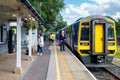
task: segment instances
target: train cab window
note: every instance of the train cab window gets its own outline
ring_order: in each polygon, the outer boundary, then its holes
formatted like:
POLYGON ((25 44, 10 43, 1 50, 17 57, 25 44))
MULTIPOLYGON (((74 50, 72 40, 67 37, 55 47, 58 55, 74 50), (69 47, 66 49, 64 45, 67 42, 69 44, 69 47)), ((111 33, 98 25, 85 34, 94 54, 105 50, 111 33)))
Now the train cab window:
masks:
POLYGON ((114 29, 111 25, 109 28, 108 26, 108 41, 110 41, 114 40, 114 29))
POLYGON ((89 22, 84 22, 82 23, 81 34, 81 40, 86 40, 84 41, 89 40, 89 22))
POLYGON ((86 40, 84 41, 89 40, 89 29, 86 25, 85 27, 82 27, 81 30, 81 40, 86 40))

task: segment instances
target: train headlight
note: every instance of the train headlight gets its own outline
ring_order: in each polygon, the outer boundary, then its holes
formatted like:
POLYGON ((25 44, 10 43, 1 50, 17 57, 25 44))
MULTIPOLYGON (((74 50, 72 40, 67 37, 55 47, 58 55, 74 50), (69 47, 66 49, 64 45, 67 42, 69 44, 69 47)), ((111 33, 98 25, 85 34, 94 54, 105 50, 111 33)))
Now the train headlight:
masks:
POLYGON ((83 54, 89 54, 90 52, 90 50, 81 50, 79 51, 83 54))
POLYGON ((87 42, 81 42, 80 45, 83 46, 88 46, 90 44, 87 42))
POLYGON ((114 46, 116 44, 114 43, 108 43, 108 46, 114 46))
POLYGON ((114 54, 115 52, 115 50, 108 50, 108 54, 114 54))

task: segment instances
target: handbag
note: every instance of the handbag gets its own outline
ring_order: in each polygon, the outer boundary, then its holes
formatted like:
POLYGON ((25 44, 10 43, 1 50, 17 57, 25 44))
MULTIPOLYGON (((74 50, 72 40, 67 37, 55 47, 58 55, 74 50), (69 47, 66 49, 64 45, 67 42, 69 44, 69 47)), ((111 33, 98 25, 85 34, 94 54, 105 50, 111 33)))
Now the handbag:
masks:
POLYGON ((62 45, 61 44, 61 40, 58 40, 58 46, 62 45))
POLYGON ((38 45, 41 47, 43 47, 43 44, 41 43, 38 45))

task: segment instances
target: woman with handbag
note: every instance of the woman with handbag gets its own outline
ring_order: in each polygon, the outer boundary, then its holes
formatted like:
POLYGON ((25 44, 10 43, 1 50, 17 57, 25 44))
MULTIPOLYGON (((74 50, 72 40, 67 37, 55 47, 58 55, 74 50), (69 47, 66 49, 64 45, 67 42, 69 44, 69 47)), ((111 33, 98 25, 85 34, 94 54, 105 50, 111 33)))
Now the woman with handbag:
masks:
POLYGON ((44 45, 44 39, 41 33, 40 35, 39 33, 38 38, 38 55, 42 56, 42 49, 44 45))
POLYGON ((62 30, 60 36, 59 35, 60 43, 60 49, 61 51, 65 51, 65 39, 66 39, 65 35, 64 30, 62 30))

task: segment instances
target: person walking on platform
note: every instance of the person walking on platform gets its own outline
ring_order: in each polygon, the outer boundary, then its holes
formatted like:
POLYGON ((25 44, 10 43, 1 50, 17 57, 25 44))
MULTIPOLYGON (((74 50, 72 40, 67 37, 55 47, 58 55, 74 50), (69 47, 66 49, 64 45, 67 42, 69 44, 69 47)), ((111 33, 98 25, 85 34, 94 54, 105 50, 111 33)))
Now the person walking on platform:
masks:
POLYGON ((42 49, 44 45, 44 39, 41 33, 38 35, 38 55, 42 56, 42 49))
POLYGON ((49 39, 49 44, 53 43, 51 44, 53 44, 54 40, 53 38, 53 34, 51 33, 50 32, 49 39))
POLYGON ((66 38, 63 30, 62 29, 60 36, 59 37, 61 44, 60 45, 60 49, 61 51, 65 51, 65 40, 66 38))

